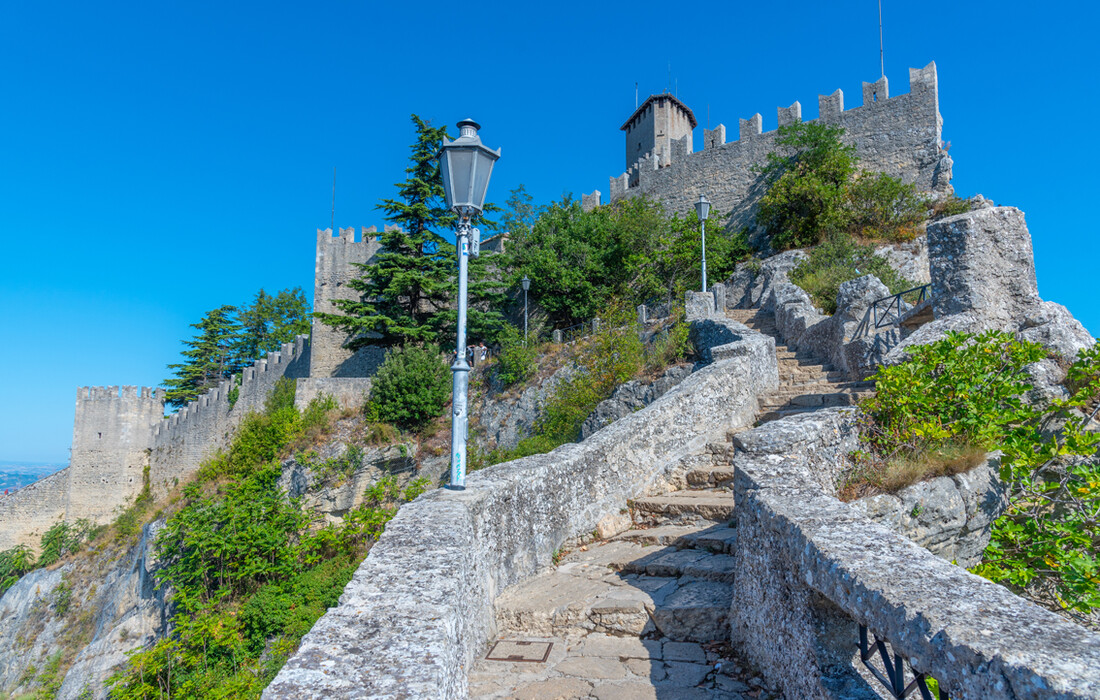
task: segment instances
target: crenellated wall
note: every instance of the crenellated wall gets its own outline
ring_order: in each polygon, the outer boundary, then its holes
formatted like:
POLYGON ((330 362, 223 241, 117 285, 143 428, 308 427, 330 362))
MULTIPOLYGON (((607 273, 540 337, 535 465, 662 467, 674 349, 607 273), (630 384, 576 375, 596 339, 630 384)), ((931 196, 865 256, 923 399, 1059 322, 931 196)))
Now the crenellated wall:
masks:
POLYGON ((107 386, 103 387, 82 387, 77 391, 66 515, 69 520, 85 518, 100 524, 110 519, 115 510, 125 507, 142 489, 144 468, 149 464, 149 450, 152 446, 153 428, 163 420, 164 390, 133 386, 107 386))
POLYGON ((280 351, 271 353, 243 370, 242 374, 225 381, 156 425, 152 431, 150 482, 155 493, 163 493, 197 470, 203 461, 217 450, 228 445, 235 429, 250 411, 260 411, 277 380, 283 377, 298 379, 308 376, 311 353, 309 338, 302 334, 292 343, 283 344, 280 351), (231 396, 236 384, 237 399, 231 403, 231 396))
MULTIPOLYGON (((317 230, 315 277, 314 312, 340 312, 333 302, 337 300, 354 300, 359 298, 359 293, 347 285, 362 273, 356 265, 373 264, 382 245, 377 239, 377 228, 365 226, 357 241, 355 228, 340 228, 338 236, 333 236, 331 229, 317 230)), ((311 326, 312 350, 309 371, 310 377, 363 377, 372 375, 384 358, 384 352, 379 348, 369 347, 353 352, 344 347, 350 335, 314 319, 311 326)), ((387 224, 385 231, 395 228, 387 224)))
POLYGON ((0 552, 23 544, 37 550, 41 535, 51 526, 64 518, 69 489, 69 469, 65 468, 0 498, 0 552))
MULTIPOLYGON (((610 202, 642 194, 661 201, 669 211, 688 214, 701 193, 711 200, 715 217, 736 230, 753 222, 755 203, 764 190, 762 175, 753 168, 764 165, 768 154, 776 150, 777 131, 763 132, 761 114, 739 121, 739 139, 725 144, 725 125, 704 131, 703 150, 692 154, 686 144, 671 149, 671 161, 655 151, 644 154, 624 174, 610 179, 610 202)), ((942 118, 939 113, 937 72, 934 62, 922 69, 909 69, 910 93, 889 97, 887 78, 863 85, 863 105, 846 111, 842 91, 819 96, 819 118, 812 121, 835 124, 845 129, 843 140, 855 146, 864 169, 886 172, 927 191, 950 191, 951 161, 941 143, 942 118)), ((777 121, 780 126, 801 120, 801 104, 797 103, 777 109, 777 121)))

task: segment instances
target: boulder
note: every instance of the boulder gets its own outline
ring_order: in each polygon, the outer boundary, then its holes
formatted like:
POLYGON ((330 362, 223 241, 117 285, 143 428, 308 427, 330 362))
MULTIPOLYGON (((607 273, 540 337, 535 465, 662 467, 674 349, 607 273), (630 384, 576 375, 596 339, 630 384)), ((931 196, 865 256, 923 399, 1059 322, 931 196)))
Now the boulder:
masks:
POLYGON ((669 368, 652 382, 633 380, 626 382, 618 387, 609 398, 599 403, 582 425, 580 438, 584 440, 597 431, 619 419, 643 408, 659 398, 672 388, 676 386, 691 373, 692 369, 690 365, 678 365, 669 368))
POLYGON ((930 283, 931 279, 929 264, 927 236, 922 235, 909 242, 882 245, 875 248, 874 254, 886 260, 894 270, 902 276, 918 285, 930 283))
POLYGON ((973 311, 991 322, 1011 323, 1033 312, 1039 303, 1031 240, 1022 211, 1013 207, 990 207, 946 218, 928 225, 928 243, 934 315, 937 319, 973 311))
POLYGON ((1065 306, 1053 302, 1043 301, 1022 318, 1020 334, 1021 338, 1039 343, 1068 359, 1074 359, 1080 350, 1092 347, 1096 341, 1087 331, 1080 322, 1075 319, 1065 306))
POLYGON ((763 260, 752 260, 738 264, 734 273, 726 283, 727 308, 753 308, 760 307, 767 313, 773 309, 769 304, 769 298, 775 285, 789 282, 788 273, 809 256, 801 250, 792 250, 780 253, 763 260))

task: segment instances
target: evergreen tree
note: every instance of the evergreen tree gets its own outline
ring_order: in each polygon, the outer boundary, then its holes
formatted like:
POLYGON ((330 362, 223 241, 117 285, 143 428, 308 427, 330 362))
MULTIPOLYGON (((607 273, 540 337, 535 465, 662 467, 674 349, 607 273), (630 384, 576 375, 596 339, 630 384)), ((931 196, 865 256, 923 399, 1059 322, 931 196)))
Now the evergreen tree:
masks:
POLYGON ((297 335, 309 332, 308 304, 301 288, 285 289, 273 296, 261 289, 251 303, 238 309, 239 335, 234 344, 234 366, 233 371, 237 371, 270 352, 279 350, 282 344, 293 341, 297 335))
POLYGON ((206 313, 199 322, 190 326, 199 330, 192 340, 183 341, 188 348, 181 353, 185 359, 182 363, 167 365, 176 375, 164 381, 166 389, 166 402, 171 406, 178 408, 183 406, 217 384, 233 372, 233 350, 238 338, 239 327, 234 317, 236 310, 232 305, 224 305, 206 313))
MULTIPOLYGON (((347 346, 353 349, 372 344, 390 345, 453 342, 455 325, 456 273, 455 245, 439 234, 454 225, 454 215, 446 209, 438 156, 447 129, 433 126, 414 114, 412 120, 417 130, 417 140, 413 145, 406 180, 397 184, 399 198, 383 200, 379 206, 387 221, 397 224, 397 229, 384 232, 381 237, 382 248, 373 264, 359 264, 361 276, 348 284, 361 295, 359 300, 339 300, 335 303, 342 313, 316 314, 322 322, 354 334, 347 346)), ((498 309, 503 299, 499 283, 485 280, 489 266, 475 263, 470 266, 470 328, 491 341, 504 320, 498 309)), ((481 221, 485 228, 492 228, 491 222, 481 221)))

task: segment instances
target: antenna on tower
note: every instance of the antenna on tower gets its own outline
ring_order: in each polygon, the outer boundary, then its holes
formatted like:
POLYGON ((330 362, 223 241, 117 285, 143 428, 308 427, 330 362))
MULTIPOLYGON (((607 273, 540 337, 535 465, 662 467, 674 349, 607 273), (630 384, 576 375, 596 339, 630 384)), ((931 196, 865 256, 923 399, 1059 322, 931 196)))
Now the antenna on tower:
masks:
POLYGON ((885 77, 884 66, 884 51, 883 38, 882 15, 882 0, 878 0, 879 18, 880 42, 880 65, 881 77, 885 77))
POLYGON ((638 107, 638 101, 639 97, 638 90, 638 83, 636 80, 635 87, 635 109, 639 108, 638 107))
POLYGON ((675 95, 678 99, 678 78, 677 78, 674 83, 675 93, 675 95))
POLYGON ((669 60, 668 65, 668 76, 666 86, 666 94, 671 93, 671 85, 672 81, 671 76, 671 63, 669 60))
POLYGON ((332 198, 331 212, 330 219, 330 230, 335 232, 334 221, 335 195, 336 179, 336 169, 334 166, 333 171, 332 198))

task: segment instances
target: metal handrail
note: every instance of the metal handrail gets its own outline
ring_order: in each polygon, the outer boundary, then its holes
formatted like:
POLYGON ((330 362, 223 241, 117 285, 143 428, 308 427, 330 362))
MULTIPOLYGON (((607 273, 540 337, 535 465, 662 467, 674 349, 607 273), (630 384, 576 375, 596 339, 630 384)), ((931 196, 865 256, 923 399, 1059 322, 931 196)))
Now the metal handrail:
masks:
POLYGON ((926 674, 917 672, 909 665, 914 677, 911 682, 906 683, 906 662, 901 655, 889 651, 886 640, 873 633, 874 643, 870 643, 867 626, 859 625, 859 645, 860 661, 870 672, 888 691, 893 698, 900 699, 910 697, 916 690, 924 700, 950 700, 948 693, 940 687, 935 696, 928 687, 926 674), (871 663, 877 651, 883 668, 882 671, 871 663))
POLYGON ((927 284, 897 293, 888 297, 884 297, 872 302, 871 309, 873 316, 875 329, 899 324, 902 313, 901 305, 903 296, 918 291, 918 297, 913 305, 919 304, 927 299, 927 290, 932 285, 927 284), (883 317, 880 322, 879 311, 881 302, 886 302, 883 317), (889 313, 895 307, 897 307, 892 320, 889 313))

